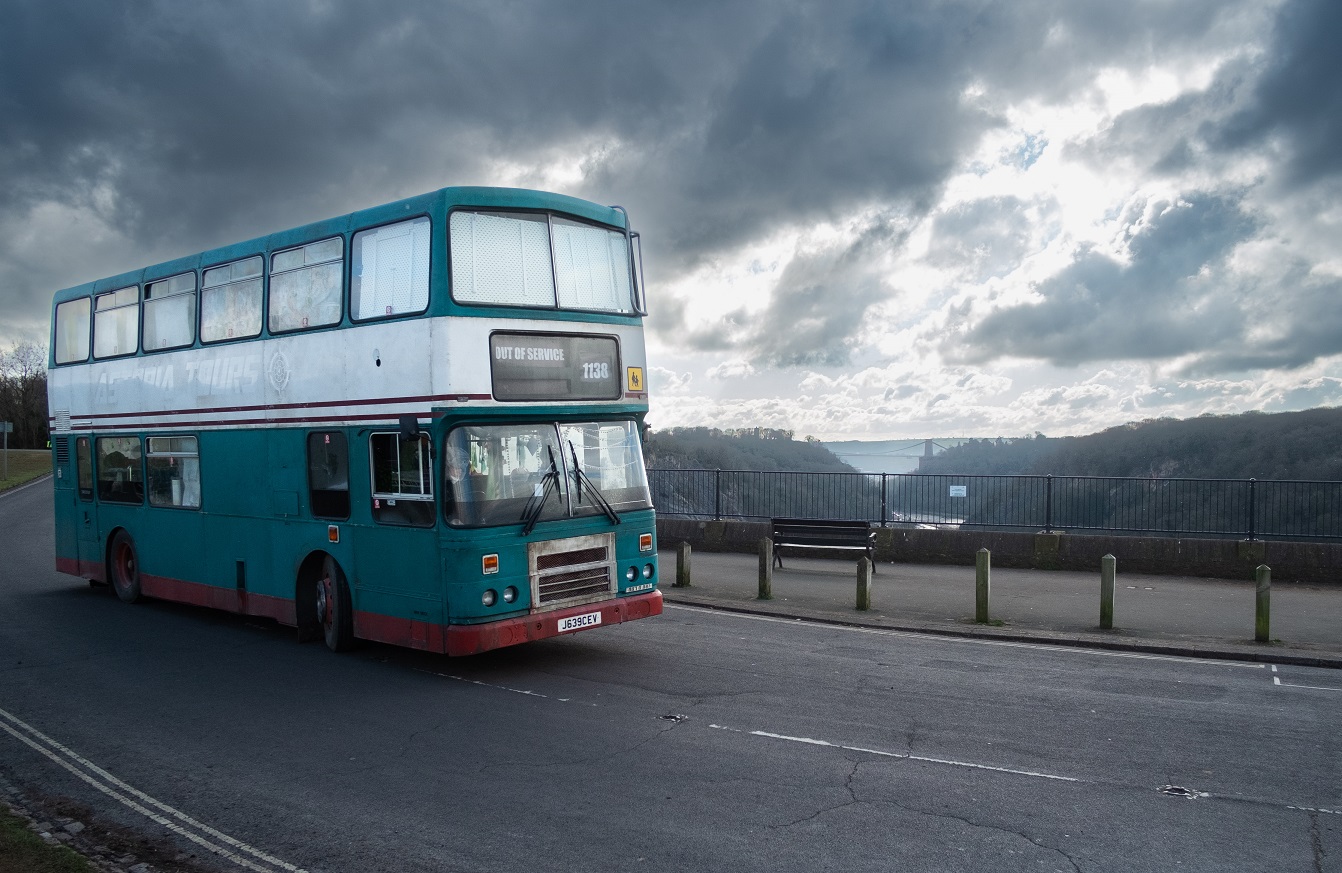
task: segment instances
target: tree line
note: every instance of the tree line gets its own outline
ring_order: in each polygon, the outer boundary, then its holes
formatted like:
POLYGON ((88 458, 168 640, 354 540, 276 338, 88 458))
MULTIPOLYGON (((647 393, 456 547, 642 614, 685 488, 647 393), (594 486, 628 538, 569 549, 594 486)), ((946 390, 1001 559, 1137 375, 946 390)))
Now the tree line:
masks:
POLYGON ((645 459, 648 467, 658 469, 678 469, 823 472, 855 472, 854 468, 841 461, 820 442, 811 438, 801 441, 795 440, 793 431, 767 428, 746 428, 733 430, 699 427, 682 427, 653 431, 645 444, 645 459))
POLYGON ((1275 413, 1251 412, 1233 415, 1208 415, 1182 420, 1162 418, 1133 422, 1082 437, 1048 438, 1043 436, 971 441, 921 461, 918 472, 971 475, 1014 474, 1140 478, 1185 478, 1342 481, 1342 408, 1319 408, 1297 412, 1275 413))
POLYGON ((35 343, 27 342, 14 345, 9 352, 0 352, 0 421, 12 422, 13 429, 8 438, 8 447, 13 448, 46 449, 48 437, 47 376, 46 371, 47 353, 44 347, 35 343))

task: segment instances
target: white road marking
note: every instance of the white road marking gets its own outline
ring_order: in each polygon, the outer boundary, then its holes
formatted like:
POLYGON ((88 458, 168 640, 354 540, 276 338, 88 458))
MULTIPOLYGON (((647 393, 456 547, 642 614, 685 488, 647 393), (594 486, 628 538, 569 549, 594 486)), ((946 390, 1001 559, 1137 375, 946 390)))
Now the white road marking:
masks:
POLYGON ((856 626, 818 622, 803 618, 786 618, 716 609, 708 606, 674 603, 664 603, 665 609, 690 611, 747 620, 843 631, 865 634, 951 642, 965 644, 1084 654, 1105 657, 1159 661, 1260 670, 1268 668, 1266 664, 1234 661, 1098 649, 969 637, 962 637, 920 632, 856 626))
MULTIPOLYGON (((1334 687, 1317 686, 1288 683, 1284 683, 1279 676, 1273 675, 1273 682, 1275 687, 1294 688, 1335 692, 1342 692, 1342 688, 1334 687)), ((1277 665, 1272 664, 1272 673, 1277 674, 1277 665)))
POLYGON ((564 698, 554 697, 533 691, 489 683, 456 675, 447 674, 415 667, 417 671, 442 678, 446 678, 461 682, 508 692, 566 703, 570 702, 571 698, 564 698))
POLYGON ((1342 692, 1342 688, 1334 687, 1316 686, 1281 682, 1280 678, 1274 676, 1274 684, 1279 687, 1326 691, 1333 692, 1342 692))
POLYGON ((833 748, 904 760, 981 770, 1048 780, 1078 783, 1088 782, 1082 779, 1040 772, 1021 770, 972 762, 926 757, 906 753, 843 745, 813 738, 792 736, 757 730, 747 731, 714 724, 709 724, 710 728, 765 738, 803 744, 833 748))
POLYGON ((307 873, 301 868, 266 853, 217 830, 143 793, 4 710, 0 708, 0 729, 37 751, 94 788, 173 832, 242 867, 262 873, 273 873, 277 869, 292 873, 307 873))

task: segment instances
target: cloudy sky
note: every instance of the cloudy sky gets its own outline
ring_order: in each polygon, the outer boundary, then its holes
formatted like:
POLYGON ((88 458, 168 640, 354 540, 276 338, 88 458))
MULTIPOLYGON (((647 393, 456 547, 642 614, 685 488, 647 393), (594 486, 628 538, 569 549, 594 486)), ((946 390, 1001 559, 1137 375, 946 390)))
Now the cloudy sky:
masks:
POLYGON ((136 2, 8 0, 0 45, 0 346, 44 338, 53 290, 207 248, 456 183, 538 187, 627 207, 642 237, 649 286, 652 425, 771 426, 829 439, 1080 434, 1135 420, 1253 410, 1278 411, 1342 404, 1342 4, 1333 0, 1076 0, 549 2, 136 2))

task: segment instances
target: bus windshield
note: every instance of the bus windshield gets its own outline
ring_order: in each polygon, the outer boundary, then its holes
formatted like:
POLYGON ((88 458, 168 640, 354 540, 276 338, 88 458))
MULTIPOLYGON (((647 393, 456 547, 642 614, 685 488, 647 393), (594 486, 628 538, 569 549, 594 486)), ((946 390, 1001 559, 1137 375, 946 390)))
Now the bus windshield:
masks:
POLYGON ((628 510, 652 507, 636 422, 620 422, 546 423, 515 425, 477 425, 457 427, 448 434, 444 453, 445 507, 448 523, 457 526, 505 525, 602 514, 616 514, 628 510))

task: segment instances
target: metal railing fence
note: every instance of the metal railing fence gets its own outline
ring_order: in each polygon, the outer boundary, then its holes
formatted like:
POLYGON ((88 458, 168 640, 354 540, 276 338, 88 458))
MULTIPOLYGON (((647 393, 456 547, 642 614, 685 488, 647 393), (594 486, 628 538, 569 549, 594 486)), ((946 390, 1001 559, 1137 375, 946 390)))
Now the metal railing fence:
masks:
POLYGON ((1016 475, 885 474, 758 471, 651 469, 649 475, 655 509, 663 516, 708 519, 822 518, 864 521, 884 525, 1091 532, 1155 535, 1323 540, 1342 539, 1342 482, 1308 481, 1179 479, 1016 475))

